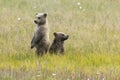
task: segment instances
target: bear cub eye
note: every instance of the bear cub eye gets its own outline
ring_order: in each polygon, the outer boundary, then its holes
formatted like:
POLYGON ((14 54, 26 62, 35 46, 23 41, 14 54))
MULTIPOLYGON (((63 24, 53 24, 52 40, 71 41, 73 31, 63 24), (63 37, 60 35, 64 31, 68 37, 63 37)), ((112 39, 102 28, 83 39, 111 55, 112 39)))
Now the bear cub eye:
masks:
POLYGON ((61 35, 64 36, 64 34, 61 35))
POLYGON ((38 19, 41 19, 41 17, 38 17, 38 19))

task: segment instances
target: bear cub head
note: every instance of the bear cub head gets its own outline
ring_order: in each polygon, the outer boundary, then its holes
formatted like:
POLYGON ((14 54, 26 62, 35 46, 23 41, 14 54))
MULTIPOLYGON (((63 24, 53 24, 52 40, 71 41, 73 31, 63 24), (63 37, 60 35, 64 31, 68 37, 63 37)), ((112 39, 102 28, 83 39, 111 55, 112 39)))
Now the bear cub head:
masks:
POLYGON ((34 21, 36 24, 41 25, 47 24, 46 23, 46 21, 47 13, 36 13, 36 15, 34 21))
POLYGON ((70 36, 62 32, 55 32, 53 33, 55 37, 54 40, 60 41, 64 41, 68 39, 69 37, 70 36))

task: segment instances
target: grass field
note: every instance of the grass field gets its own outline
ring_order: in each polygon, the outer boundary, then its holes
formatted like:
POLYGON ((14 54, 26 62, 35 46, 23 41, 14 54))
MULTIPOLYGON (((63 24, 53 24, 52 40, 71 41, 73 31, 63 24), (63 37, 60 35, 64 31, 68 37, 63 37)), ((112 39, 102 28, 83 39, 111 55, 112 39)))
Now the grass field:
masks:
POLYGON ((120 0, 63 0, 0 0, 0 80, 120 80, 120 10, 120 0), (35 54, 35 49, 31 50, 30 48, 30 44, 33 34, 36 25, 33 22, 36 12, 48 12, 48 18, 50 30, 50 36, 51 42, 53 39, 53 32, 61 31, 66 33, 70 35, 70 37, 65 43, 65 55, 50 55, 48 54, 38 58, 35 54))

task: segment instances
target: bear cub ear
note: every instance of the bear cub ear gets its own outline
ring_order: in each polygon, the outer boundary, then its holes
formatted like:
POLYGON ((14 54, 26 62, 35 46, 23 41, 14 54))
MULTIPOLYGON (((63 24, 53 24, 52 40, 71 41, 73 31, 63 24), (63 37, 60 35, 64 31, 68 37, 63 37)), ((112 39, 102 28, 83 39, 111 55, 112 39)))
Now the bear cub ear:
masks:
POLYGON ((53 33, 55 37, 57 34, 56 32, 53 33))
POLYGON ((43 17, 47 17, 48 13, 45 12, 43 15, 45 16, 43 17))
POLYGON ((36 12, 35 15, 38 15, 38 12, 36 12))

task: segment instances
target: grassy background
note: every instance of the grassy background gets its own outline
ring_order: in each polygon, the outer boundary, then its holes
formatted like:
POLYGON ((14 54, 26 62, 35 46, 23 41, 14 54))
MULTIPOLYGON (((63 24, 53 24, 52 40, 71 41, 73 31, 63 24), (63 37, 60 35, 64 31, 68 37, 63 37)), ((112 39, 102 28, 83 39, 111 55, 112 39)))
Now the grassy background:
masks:
POLYGON ((118 0, 89 0, 91 1, 85 0, 71 0, 73 1, 67 0, 9 0, 0 0, 0 79, 3 80, 88 80, 88 78, 94 80, 103 80, 102 77, 106 80, 120 80, 119 74, 120 74, 120 37, 120 1, 118 0), (30 50, 30 42, 33 35, 34 29, 36 25, 33 23, 34 17, 36 12, 48 12, 48 18, 50 30, 50 36, 51 42, 53 39, 53 32, 60 31, 64 32, 70 35, 70 39, 65 42, 65 46, 66 50, 65 55, 61 56, 62 55, 50 55, 48 54, 42 57, 35 56, 35 50, 30 50))

